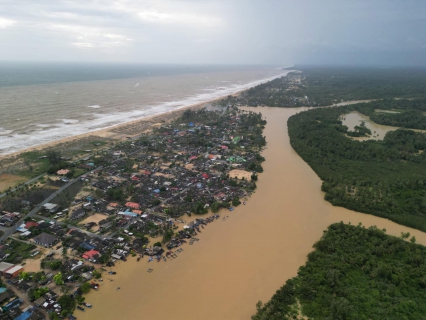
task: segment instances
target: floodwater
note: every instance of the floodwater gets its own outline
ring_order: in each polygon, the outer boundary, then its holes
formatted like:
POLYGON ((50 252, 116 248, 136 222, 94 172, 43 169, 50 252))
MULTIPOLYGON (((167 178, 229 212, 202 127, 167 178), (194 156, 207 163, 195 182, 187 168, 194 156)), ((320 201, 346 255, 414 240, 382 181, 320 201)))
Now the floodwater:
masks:
POLYGON ((354 111, 349 113, 342 116, 343 120, 342 119, 342 124, 347 126, 350 131, 354 131, 354 127, 360 125, 363 120, 367 128, 371 130, 372 135, 368 137, 354 137, 353 139, 361 141, 369 140, 373 139, 374 140, 383 140, 383 139, 387 132, 392 131, 399 129, 399 127, 395 127, 391 126, 381 125, 371 121, 369 117, 356 111, 354 111))
POLYGON ((220 211, 221 218, 210 224, 197 237, 201 240, 193 245, 183 245, 184 251, 174 260, 148 263, 146 257, 138 263, 134 257, 116 267, 117 275, 105 275, 99 291, 89 293, 85 300, 95 306, 83 313, 76 309, 75 316, 80 319, 183 319, 187 320, 248 319, 255 313, 255 305, 258 300, 266 301, 290 278, 295 276, 299 267, 305 263, 307 254, 312 251, 312 246, 321 236, 329 224, 341 221, 368 226, 374 225, 387 229, 388 234, 399 235, 403 232, 409 232, 416 237, 419 243, 426 244, 426 234, 374 216, 360 213, 333 206, 324 200, 324 195, 320 190, 321 180, 290 146, 286 123, 290 116, 305 109, 265 108, 252 108, 257 112, 261 111, 268 122, 265 131, 268 144, 263 154, 267 160, 263 163, 264 171, 259 177, 257 190, 245 206, 241 205, 232 212, 220 211), (148 268, 154 269, 150 274, 148 268))
MULTIPOLYGON (((356 111, 353 111, 340 117, 342 124, 347 126, 350 131, 354 131, 354 127, 360 125, 362 121, 366 124, 364 125, 371 130, 372 135, 367 137, 351 137, 352 139, 360 141, 371 140, 383 140, 387 132, 396 130, 401 128, 399 127, 383 125, 378 124, 371 120, 370 121, 370 117, 356 111)), ((400 113, 398 112, 390 111, 386 110, 375 110, 377 111, 389 113, 400 113)), ((426 132, 426 130, 409 129, 418 132, 426 132)))

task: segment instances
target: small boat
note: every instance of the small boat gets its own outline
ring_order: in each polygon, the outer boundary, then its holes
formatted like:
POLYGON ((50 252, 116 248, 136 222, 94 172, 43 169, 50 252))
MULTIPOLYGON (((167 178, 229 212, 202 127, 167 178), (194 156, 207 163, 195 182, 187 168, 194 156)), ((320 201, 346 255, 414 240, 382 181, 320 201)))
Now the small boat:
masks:
POLYGON ((151 256, 148 260, 148 262, 154 261, 153 260, 153 258, 151 256))
POLYGON ((109 271, 108 274, 113 275, 117 274, 116 273, 115 271, 109 271))
POLYGON ((82 311, 86 311, 85 310, 83 307, 79 306, 77 306, 77 309, 82 311))
POLYGON ((167 260, 165 256, 163 256, 163 260, 166 261, 167 260))
POLYGON ((246 205, 246 202, 243 202, 244 205, 246 205))
POLYGON ((88 303, 84 303, 85 306, 89 308, 92 308, 92 305, 88 303))

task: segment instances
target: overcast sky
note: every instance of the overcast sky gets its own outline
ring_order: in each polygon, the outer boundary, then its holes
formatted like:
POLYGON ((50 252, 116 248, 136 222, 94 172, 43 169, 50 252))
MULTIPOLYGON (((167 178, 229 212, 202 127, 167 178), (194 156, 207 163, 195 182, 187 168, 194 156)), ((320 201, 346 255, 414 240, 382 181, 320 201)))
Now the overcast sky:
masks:
POLYGON ((426 65, 426 1, 396 0, 340 0, 336 1, 320 0, 157 0, 153 1, 123 0, 0 0, 0 60, 73 61, 105 61, 155 63, 262 64, 286 65, 294 63, 416 65, 426 65))

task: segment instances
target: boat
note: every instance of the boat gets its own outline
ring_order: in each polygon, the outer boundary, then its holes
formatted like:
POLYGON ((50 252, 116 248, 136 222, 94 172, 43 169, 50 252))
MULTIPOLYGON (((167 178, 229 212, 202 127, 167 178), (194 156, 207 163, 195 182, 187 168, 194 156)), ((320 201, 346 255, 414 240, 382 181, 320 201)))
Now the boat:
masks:
POLYGON ((89 308, 92 308, 92 305, 88 303, 84 303, 85 306, 89 308))
POLYGON ((166 261, 167 260, 165 256, 163 256, 163 260, 166 261))
POLYGON ((77 306, 77 309, 82 311, 86 311, 85 310, 83 307, 79 306, 77 306))
POLYGON ((151 256, 148 260, 148 262, 154 261, 153 260, 153 258, 151 256))

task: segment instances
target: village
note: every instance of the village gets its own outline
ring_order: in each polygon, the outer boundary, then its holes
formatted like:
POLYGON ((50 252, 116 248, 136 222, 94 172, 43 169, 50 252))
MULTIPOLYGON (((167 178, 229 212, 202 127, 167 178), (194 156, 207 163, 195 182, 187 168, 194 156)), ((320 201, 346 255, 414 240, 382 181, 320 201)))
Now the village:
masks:
POLYGON ((4 234, 0 250, 0 272, 3 277, 0 287, 0 319, 41 319, 76 318, 79 312, 90 312, 92 306, 84 297, 91 290, 102 290, 102 283, 119 271, 115 263, 131 258, 137 259, 149 274, 155 267, 151 261, 164 262, 178 258, 183 246, 196 244, 207 225, 217 221, 224 221, 236 206, 243 205, 256 188, 257 175, 263 171, 261 163, 265 160, 260 153, 266 143, 262 133, 266 123, 261 114, 243 111, 230 104, 229 98, 217 106, 198 110, 187 110, 178 118, 170 122, 160 123, 144 133, 77 161, 63 154, 49 155, 53 160, 44 183, 1 199, 2 214, 0 222, 4 234), (46 194, 47 186, 53 191, 46 194))

